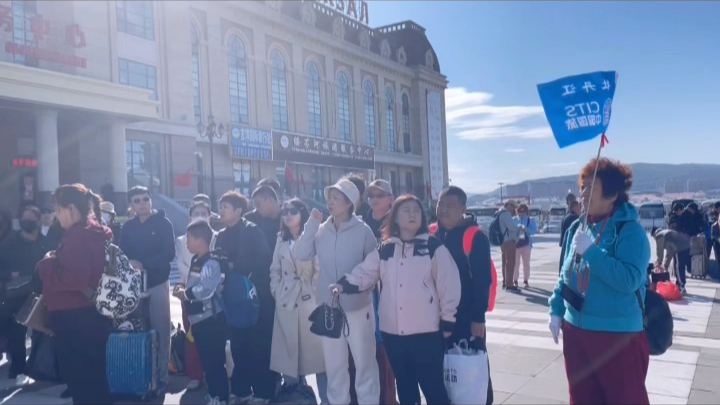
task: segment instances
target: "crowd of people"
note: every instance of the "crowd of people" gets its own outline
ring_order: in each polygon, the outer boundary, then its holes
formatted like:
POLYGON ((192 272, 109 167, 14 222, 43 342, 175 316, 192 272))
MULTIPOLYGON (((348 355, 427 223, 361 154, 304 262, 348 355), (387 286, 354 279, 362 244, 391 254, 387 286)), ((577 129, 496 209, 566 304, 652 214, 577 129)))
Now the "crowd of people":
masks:
MULTIPOLYGON (((142 186, 128 190, 128 200, 134 216, 121 226, 115 220, 114 207, 80 184, 60 186, 53 195, 55 224, 44 231, 43 211, 27 206, 22 214, 20 231, 2 244, 2 284, 21 276, 35 277, 44 296, 55 336, 60 372, 76 405, 112 403, 105 372, 105 345, 112 330, 111 321, 98 313, 82 291, 98 282, 104 268, 104 241, 115 240, 135 268, 146 271, 150 324, 159 336, 158 355, 160 391, 168 385, 171 344, 170 299, 180 299, 188 337, 185 357, 189 391, 207 386, 209 404, 265 404, 307 385, 305 378, 315 374, 320 402, 327 404, 417 404, 421 390, 428 404, 449 404, 443 368, 444 350, 465 339, 476 349, 486 351, 486 318, 492 281, 490 243, 486 232, 475 232, 467 250, 466 229, 476 225, 475 218, 466 214, 467 194, 453 185, 440 191, 436 208, 437 224, 430 224, 423 202, 411 195, 395 196, 389 182, 378 179, 367 185, 362 177, 349 174, 324 190, 329 217, 295 199, 281 201, 278 181, 263 179, 251 194, 252 212, 248 198, 232 190, 222 195, 216 214, 207 195, 197 195, 189 209, 190 224, 179 237, 162 211, 152 209, 152 194, 142 186), (229 328, 223 303, 223 277, 233 271, 248 277, 256 288, 260 311, 257 323, 250 328, 229 328), (311 315, 318 305, 336 303, 342 308, 347 330, 337 338, 322 337, 311 332, 311 315), (172 260, 177 260, 181 282, 171 291, 168 279, 172 260), (229 379, 226 367, 226 345, 229 340, 234 369, 229 379), (51 240, 54 225, 61 236, 51 240)), ((643 337, 643 315, 635 294, 644 297, 650 248, 634 208, 627 200, 633 177, 628 166, 602 158, 593 189, 592 160, 580 173, 581 200, 570 208, 576 215, 564 237, 558 284, 549 299, 550 313, 549 329, 556 343, 562 332, 571 403, 649 403, 645 383, 649 358, 647 341, 643 337), (588 227, 579 225, 586 216, 588 227)), ((538 230, 525 205, 508 202, 500 213, 503 287, 510 292, 518 288, 521 262, 524 287, 529 285, 532 235, 538 230)), ((23 377, 25 328, 5 318, 10 341, 11 377, 23 377)), ((487 404, 493 403, 492 382, 488 381, 487 404)), ((5 302, 3 310, 12 314, 12 301, 5 302)))

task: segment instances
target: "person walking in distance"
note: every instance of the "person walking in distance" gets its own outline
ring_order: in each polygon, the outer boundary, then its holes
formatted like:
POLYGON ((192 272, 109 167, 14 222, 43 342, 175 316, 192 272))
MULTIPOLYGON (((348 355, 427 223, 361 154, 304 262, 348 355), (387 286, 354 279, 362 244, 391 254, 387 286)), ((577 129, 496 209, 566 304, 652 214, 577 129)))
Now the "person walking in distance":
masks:
MULTIPOLYGON (((329 303, 332 298, 326 287, 350 271, 376 249, 377 242, 370 228, 354 214, 354 207, 360 202, 360 195, 356 186, 346 178, 342 178, 335 184, 326 188, 324 192, 330 215, 329 219, 322 223, 322 215, 317 209, 313 210, 302 234, 296 242, 295 250, 296 258, 300 260, 311 260, 316 255, 319 263, 318 286, 326 286, 317 290, 317 304, 329 303)), ((343 295, 340 299, 340 304, 345 312, 350 332, 347 337, 342 335, 337 339, 322 337, 322 343, 326 372, 328 376, 328 398, 331 404, 349 404, 351 400, 350 395, 350 386, 348 350, 352 353, 356 368, 356 390, 359 404, 377 404, 380 397, 380 390, 378 364, 376 358, 375 325, 371 296, 369 290, 352 296, 343 295)))
POLYGON ((150 304, 150 322, 152 329, 156 330, 158 338, 158 345, 159 391, 165 391, 169 378, 170 343, 171 333, 170 304, 170 293, 169 278, 171 263, 175 257, 175 238, 172 223, 166 218, 164 210, 153 210, 150 192, 144 186, 136 186, 128 190, 128 199, 136 216, 124 224, 121 234, 119 247, 125 254, 134 268, 146 271, 147 284, 146 289, 149 294, 150 304))
POLYGON ((215 247, 226 253, 230 266, 230 271, 237 272, 249 278, 255 287, 260 305, 259 319, 254 326, 244 329, 228 329, 234 366, 231 382, 231 393, 240 404, 267 404, 275 395, 278 374, 270 369, 271 347, 275 306, 275 302, 270 291, 270 267, 272 260, 272 253, 269 249, 265 235, 255 224, 244 219, 243 214, 248 210, 248 201, 245 196, 234 191, 228 191, 221 197, 219 213, 220 219, 226 227, 217 234, 215 247))
POLYGON ((511 201, 507 201, 504 206, 497 214, 501 232, 503 236, 503 241, 501 245, 502 259, 503 289, 510 291, 516 291, 519 289, 513 284, 516 256, 516 247, 520 232, 524 231, 524 225, 518 225, 512 220, 516 213, 516 207, 515 203, 511 201))
POLYGON ((525 288, 529 287, 529 283, 532 245, 532 237, 537 231, 537 225, 534 218, 529 217, 529 207, 523 203, 518 206, 517 211, 517 215, 513 218, 517 225, 524 228, 520 233, 516 246, 516 254, 515 265, 513 275, 514 286, 517 288, 518 284, 521 261, 522 263, 524 280, 523 284, 525 288))
MULTIPOLYGON (((453 258, 459 271, 462 291, 460 302, 458 306, 455 325, 450 339, 450 343, 457 343, 464 339, 469 341, 471 346, 476 349, 487 351, 485 317, 488 307, 492 281, 490 243, 485 233, 479 231, 474 234, 469 255, 465 253, 463 246, 465 234, 469 227, 477 226, 472 216, 465 216, 467 201, 467 195, 460 187, 450 186, 440 191, 437 207, 438 229, 436 235, 449 251, 453 258)), ((492 379, 488 380, 487 405, 492 404, 493 400, 492 379)))

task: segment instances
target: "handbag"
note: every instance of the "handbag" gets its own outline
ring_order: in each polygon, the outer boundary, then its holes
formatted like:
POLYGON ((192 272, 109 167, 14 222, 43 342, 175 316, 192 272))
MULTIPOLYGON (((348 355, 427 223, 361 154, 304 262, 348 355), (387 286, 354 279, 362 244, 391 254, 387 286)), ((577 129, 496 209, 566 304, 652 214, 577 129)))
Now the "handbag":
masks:
POLYGON ((529 245, 530 239, 530 238, 527 232, 527 226, 528 228, 530 223, 530 219, 528 216, 527 220, 527 224, 524 233, 523 231, 524 237, 525 238, 520 238, 516 243, 516 248, 521 248, 529 245))
POLYGON ((336 339, 340 338, 341 334, 346 337, 349 335, 349 326, 346 315, 339 303, 339 298, 335 297, 331 299, 330 304, 324 303, 316 308, 309 316, 309 321, 311 322, 310 331, 316 335, 336 339))
POLYGON ((18 312, 15 316, 16 321, 30 329, 50 335, 54 335, 48 324, 48 312, 42 296, 33 292, 26 300, 18 312))
POLYGON ((11 300, 20 297, 26 297, 34 292, 34 286, 32 282, 32 276, 20 276, 16 278, 11 280, 6 283, 6 291, 5 295, 6 299, 11 300))

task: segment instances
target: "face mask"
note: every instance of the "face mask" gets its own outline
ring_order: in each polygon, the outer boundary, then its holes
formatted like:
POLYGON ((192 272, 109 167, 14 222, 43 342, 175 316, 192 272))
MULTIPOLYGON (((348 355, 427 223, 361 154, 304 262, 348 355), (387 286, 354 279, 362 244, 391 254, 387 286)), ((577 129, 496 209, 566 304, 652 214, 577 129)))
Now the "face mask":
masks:
POLYGON ((46 236, 49 230, 49 226, 47 226, 43 225, 41 228, 41 233, 45 236, 46 236))
POLYGON ((24 220, 20 220, 20 228, 24 231, 28 233, 30 233, 36 230, 38 226, 37 222, 33 220, 29 220, 23 219, 24 220))
POLYGON ((110 222, 110 214, 104 213, 102 213, 102 220, 107 224, 111 223, 110 222))

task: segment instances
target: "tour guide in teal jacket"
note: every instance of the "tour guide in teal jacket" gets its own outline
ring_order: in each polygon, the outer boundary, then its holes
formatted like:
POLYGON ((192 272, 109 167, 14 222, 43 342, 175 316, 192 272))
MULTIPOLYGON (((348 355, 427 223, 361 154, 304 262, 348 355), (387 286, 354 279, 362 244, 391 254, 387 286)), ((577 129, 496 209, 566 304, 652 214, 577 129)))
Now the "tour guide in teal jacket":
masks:
MULTIPOLYGON (((571 248, 567 249, 563 260, 562 273, 549 301, 551 315, 559 316, 575 327, 586 330, 610 332, 638 332, 643 330, 642 312, 634 292, 639 289, 644 302, 647 280, 647 268, 650 258, 650 245, 645 231, 638 221, 637 209, 628 202, 616 207, 611 217, 593 224, 589 223, 587 232, 594 242, 585 252, 579 265, 575 263, 575 251, 571 248), (578 294, 579 286, 583 279, 587 279, 587 287, 581 311, 576 310, 560 295, 564 284, 578 294), (601 230, 600 241, 596 239, 601 230), (620 235, 616 234, 620 226, 620 235)), ((583 214, 566 235, 566 246, 571 246, 577 225, 581 227, 585 214, 583 214)))

